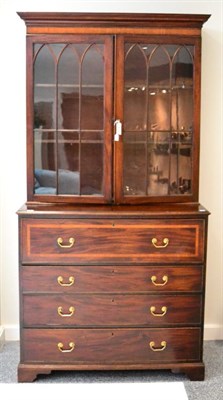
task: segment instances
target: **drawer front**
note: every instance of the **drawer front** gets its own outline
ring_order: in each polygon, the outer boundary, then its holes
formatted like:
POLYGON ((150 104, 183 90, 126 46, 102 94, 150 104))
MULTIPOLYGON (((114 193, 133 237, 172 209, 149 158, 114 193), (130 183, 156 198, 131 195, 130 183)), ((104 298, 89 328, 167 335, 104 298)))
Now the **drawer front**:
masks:
POLYGON ((97 294, 93 295, 23 295, 24 326, 28 327, 49 326, 90 326, 140 326, 184 324, 185 325, 201 323, 202 297, 199 295, 181 295, 175 296, 161 295, 138 295, 97 294))
POLYGON ((164 263, 177 262, 179 263, 203 261, 204 255, 204 221, 200 220, 116 220, 72 220, 55 219, 57 220, 25 218, 21 222, 22 241, 20 249, 23 263, 61 264, 97 264, 112 263, 116 262, 121 264, 126 263, 164 263))
POLYGON ((175 267, 165 266, 78 266, 38 266, 30 265, 20 267, 22 287, 22 292, 37 292, 76 293, 81 292, 85 293, 90 292, 157 292, 169 291, 192 292, 200 292, 203 287, 203 270, 202 266, 179 266, 175 267))
POLYGON ((199 328, 157 329, 152 329, 65 329, 24 329, 22 336, 22 362, 35 362, 71 364, 120 364, 137 364, 175 362, 190 362, 199 361, 201 357, 201 333, 199 328))

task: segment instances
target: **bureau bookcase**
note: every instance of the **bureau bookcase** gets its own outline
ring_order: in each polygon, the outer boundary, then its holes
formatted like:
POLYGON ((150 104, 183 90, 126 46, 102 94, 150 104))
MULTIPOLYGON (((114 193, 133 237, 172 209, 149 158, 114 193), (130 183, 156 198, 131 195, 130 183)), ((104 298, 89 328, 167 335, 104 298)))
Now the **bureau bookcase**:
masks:
POLYGON ((47 374, 54 370, 96 370, 165 369, 185 373, 193 380, 204 380, 203 345, 204 305, 208 212, 199 202, 198 192, 199 182, 200 103, 201 69, 201 29, 209 15, 160 14, 40 13, 20 12, 19 16, 25 21, 27 29, 27 203, 18 211, 19 221, 20 332, 21 345, 18 382, 31 382, 40 374, 47 374))

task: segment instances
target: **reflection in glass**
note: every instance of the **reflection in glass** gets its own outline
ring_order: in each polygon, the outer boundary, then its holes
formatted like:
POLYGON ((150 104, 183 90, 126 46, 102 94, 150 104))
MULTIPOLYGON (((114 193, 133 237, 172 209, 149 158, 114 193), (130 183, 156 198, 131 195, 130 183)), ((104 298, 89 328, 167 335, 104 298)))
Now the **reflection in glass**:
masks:
POLYGON ((192 87, 193 83, 193 57, 192 53, 193 49, 191 46, 185 47, 187 46, 179 46, 173 56, 172 65, 172 85, 175 86, 173 85, 180 87, 192 87))
POLYGON ((172 92, 172 123, 173 129, 184 131, 188 131, 192 129, 193 121, 193 61, 192 50, 191 46, 185 47, 180 46, 176 51, 173 57, 172 78, 173 91, 172 92))
POLYGON ((89 47, 89 48, 84 55, 82 63, 82 81, 81 104, 81 129, 92 129, 90 130, 99 129, 103 130, 103 104, 104 100, 103 95, 103 84, 104 80, 103 65, 103 61, 102 57, 101 48, 95 45, 94 45, 89 47))
POLYGON ((150 92, 149 97, 149 107, 148 111, 150 124, 150 129, 153 130, 169 130, 170 128, 170 114, 171 108, 170 110, 171 105, 170 98, 170 92, 165 89, 161 90, 163 91, 156 90, 155 92, 154 90, 150 92))
POLYGON ((81 191, 82 195, 101 195, 103 192, 103 142, 97 142, 93 143, 84 142, 81 147, 81 179, 81 191))
POLYGON ((130 47, 126 55, 125 66, 125 78, 126 80, 124 104, 124 112, 126 116, 124 120, 124 128, 127 130, 138 130, 136 131, 145 130, 147 121, 146 118, 146 90, 145 92, 146 85, 147 73, 146 58, 142 50, 138 44, 134 46, 130 47))
POLYGON ((38 48, 36 55, 34 73, 34 127, 36 128, 55 129, 55 110, 54 106, 55 92, 54 78, 55 74, 55 67, 53 55, 48 45, 45 45, 38 48))
POLYGON ((123 190, 125 195, 152 196, 182 195, 191 194, 192 182, 192 154, 193 132, 193 46, 183 46, 175 44, 165 45, 140 43, 136 44, 127 43, 125 47, 126 54, 125 59, 124 94, 124 148, 123 152, 124 158, 123 190))
POLYGON ((52 44, 34 44, 34 161, 35 169, 34 173, 35 181, 34 191, 36 194, 103 195, 103 181, 104 175, 103 171, 104 157, 104 121, 103 117, 104 101, 104 65, 103 54, 104 48, 103 44, 76 43, 69 44, 63 43, 52 44))
POLYGON ((34 151, 35 149, 34 158, 35 163, 34 168, 34 190, 36 194, 44 195, 45 194, 56 194, 56 173, 55 169, 56 161, 56 136, 55 132, 45 132, 40 129, 34 131, 34 151))
POLYGON ((79 142, 79 133, 74 131, 62 131, 58 132, 58 164, 59 168, 74 170, 78 170, 79 159, 79 152, 78 148, 79 142))
POLYGON ((146 195, 146 188, 145 184, 147 180, 146 163, 147 159, 146 148, 146 133, 129 133, 124 136, 124 184, 124 191, 125 195, 146 195))
POLYGON ((193 112, 193 90, 192 88, 186 89, 188 88, 178 88, 172 90, 172 126, 174 130, 183 131, 188 131, 192 130, 193 112))
POLYGON ((170 85, 170 56, 168 50, 168 46, 165 46, 157 45, 151 53, 149 59, 148 58, 149 68, 149 82, 150 86, 159 87, 169 87, 170 85))
POLYGON ((75 46, 67 45, 61 54, 58 65, 58 125, 59 129, 78 129, 79 121, 79 79, 80 81, 79 72, 79 63, 78 56, 75 49, 75 46))

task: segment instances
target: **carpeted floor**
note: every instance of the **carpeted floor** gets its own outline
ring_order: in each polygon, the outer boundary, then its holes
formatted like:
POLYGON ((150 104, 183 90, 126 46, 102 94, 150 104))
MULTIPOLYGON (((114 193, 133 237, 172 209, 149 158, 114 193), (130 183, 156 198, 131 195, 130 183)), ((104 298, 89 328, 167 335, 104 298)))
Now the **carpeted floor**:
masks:
MULTIPOLYGON (((183 382, 186 389, 187 395, 189 400, 223 400, 223 341, 206 341, 204 344, 204 359, 206 367, 206 376, 204 382, 190 382, 187 377, 181 374, 173 374, 167 371, 101 371, 75 372, 69 371, 65 372, 55 371, 48 375, 43 375, 39 376, 35 383, 115 383, 123 382, 121 383, 168 382, 183 382)), ((0 354, 0 383, 17 383, 17 366, 19 359, 19 342, 6 342, 0 354)))

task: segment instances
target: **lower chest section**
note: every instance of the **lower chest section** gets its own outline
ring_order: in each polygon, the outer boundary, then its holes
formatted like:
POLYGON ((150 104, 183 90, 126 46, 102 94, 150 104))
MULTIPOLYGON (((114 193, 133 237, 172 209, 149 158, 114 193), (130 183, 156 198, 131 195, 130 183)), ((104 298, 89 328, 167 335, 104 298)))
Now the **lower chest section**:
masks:
POLYGON ((113 368, 126 365, 140 366, 150 364, 196 362, 200 362, 202 355, 201 347, 203 328, 205 265, 206 225, 205 219, 199 218, 93 218, 83 219, 48 218, 20 218, 20 258, 21 324, 22 361, 26 363, 55 363, 73 365, 109 365, 113 368))

